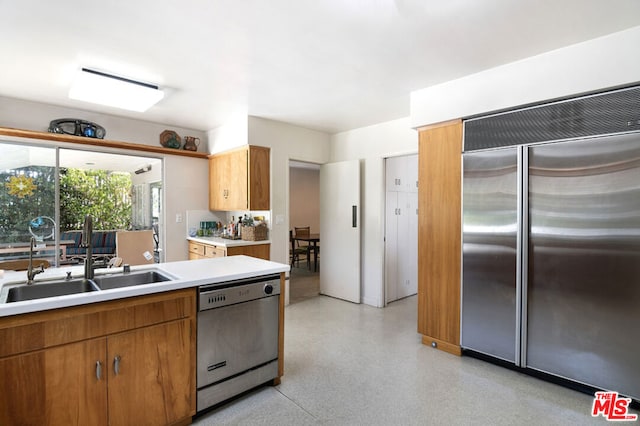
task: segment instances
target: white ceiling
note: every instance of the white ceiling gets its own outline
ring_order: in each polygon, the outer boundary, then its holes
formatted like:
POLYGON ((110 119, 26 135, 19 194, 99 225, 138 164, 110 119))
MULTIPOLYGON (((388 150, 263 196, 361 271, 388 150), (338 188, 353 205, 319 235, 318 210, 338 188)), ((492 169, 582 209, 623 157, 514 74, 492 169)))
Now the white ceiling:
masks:
POLYGON ((409 92, 540 53, 640 25, 640 0, 213 0, 58 0, 0 0, 2 23, 0 27, 0 96, 21 98, 200 130, 210 130, 224 123, 232 114, 246 114, 277 120, 333 133, 409 116, 409 92), (67 95, 73 73, 82 66, 157 84, 168 91, 164 99, 145 113, 131 113, 70 100, 67 95))

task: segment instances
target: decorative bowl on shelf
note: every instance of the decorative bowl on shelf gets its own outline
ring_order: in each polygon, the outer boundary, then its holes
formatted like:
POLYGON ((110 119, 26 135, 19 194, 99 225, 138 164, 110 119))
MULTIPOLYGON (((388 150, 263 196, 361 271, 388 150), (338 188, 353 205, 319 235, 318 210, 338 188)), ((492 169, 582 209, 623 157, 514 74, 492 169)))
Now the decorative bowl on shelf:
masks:
POLYGON ((174 131, 168 130, 164 130, 160 135, 160 145, 166 148, 180 149, 181 145, 181 139, 179 135, 174 131))

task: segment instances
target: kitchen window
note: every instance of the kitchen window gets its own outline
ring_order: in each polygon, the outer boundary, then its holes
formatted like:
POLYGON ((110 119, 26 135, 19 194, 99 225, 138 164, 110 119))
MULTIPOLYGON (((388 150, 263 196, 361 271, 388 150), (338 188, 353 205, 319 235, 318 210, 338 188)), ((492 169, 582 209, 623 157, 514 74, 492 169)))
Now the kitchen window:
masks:
MULTIPOLYGON (((0 261, 28 258, 30 237, 35 237, 38 249, 34 256, 45 258, 53 265, 71 264, 82 260, 74 246, 78 241, 72 241, 73 231, 81 230, 84 214, 91 214, 94 219, 94 231, 105 231, 153 229, 154 233, 156 261, 162 261, 161 239, 158 235, 162 226, 162 160, 158 158, 61 148, 52 148, 18 143, 0 142, 0 261)), ((102 260, 106 261, 116 254, 106 251, 102 260)))

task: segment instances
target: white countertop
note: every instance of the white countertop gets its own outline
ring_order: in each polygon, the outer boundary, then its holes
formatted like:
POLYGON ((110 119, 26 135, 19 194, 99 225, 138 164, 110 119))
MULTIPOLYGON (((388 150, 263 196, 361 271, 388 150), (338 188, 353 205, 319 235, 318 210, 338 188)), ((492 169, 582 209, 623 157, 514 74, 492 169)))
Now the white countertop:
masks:
MULTIPOLYGON (((279 263, 246 256, 230 256, 217 258, 172 262, 131 267, 131 272, 154 269, 164 273, 174 279, 170 281, 105 290, 17 302, 7 303, 0 303, 0 317, 112 300, 199 286, 205 284, 215 284, 240 279, 289 271, 289 265, 279 263)), ((47 285, 39 282, 49 279, 63 279, 70 270, 74 278, 83 276, 83 265, 72 267, 50 268, 43 273, 36 276, 34 285, 47 285)), ((0 293, 3 288, 26 280, 26 271, 10 272, 5 271, 4 275, 0 280, 0 293)), ((97 269, 94 275, 111 274, 122 274, 122 268, 97 269)))
POLYGON ((243 240, 236 240, 226 239, 218 237, 187 237, 187 240, 215 246, 228 247, 244 246, 266 244, 271 244, 270 240, 251 241, 243 240))

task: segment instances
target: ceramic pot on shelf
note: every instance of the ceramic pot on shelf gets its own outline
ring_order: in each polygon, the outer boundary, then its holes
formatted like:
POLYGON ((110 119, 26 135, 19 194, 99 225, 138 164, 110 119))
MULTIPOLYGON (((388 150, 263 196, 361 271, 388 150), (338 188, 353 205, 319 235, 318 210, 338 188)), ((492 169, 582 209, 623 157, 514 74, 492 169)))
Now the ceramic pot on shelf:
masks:
POLYGON ((197 151, 197 149, 200 143, 200 139, 196 137, 186 136, 185 135, 184 140, 185 142, 183 148, 185 150, 193 151, 197 151))

